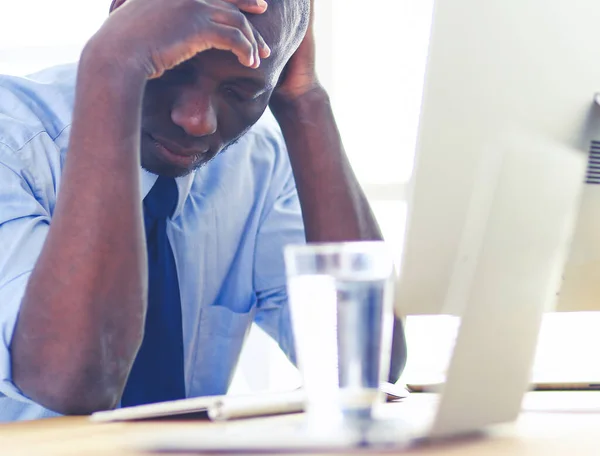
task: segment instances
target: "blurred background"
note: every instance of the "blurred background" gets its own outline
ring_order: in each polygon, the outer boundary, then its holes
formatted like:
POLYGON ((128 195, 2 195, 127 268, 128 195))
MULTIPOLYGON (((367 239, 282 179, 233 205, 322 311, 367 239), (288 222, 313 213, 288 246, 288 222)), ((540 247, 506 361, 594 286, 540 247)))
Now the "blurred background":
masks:
MULTIPOLYGON (((329 91, 347 152, 355 170, 371 202, 386 239, 399 263, 406 219, 406 189, 412 170, 432 11, 432 0, 379 0, 368 4, 354 0, 317 0, 316 28, 318 48, 318 69, 321 80, 329 91)), ((108 15, 110 0, 20 0, 4 7, 0 20, 0 74, 25 75, 53 65, 76 61, 85 42, 101 25, 108 15)), ((558 375, 574 380, 592 376, 600 380, 600 370, 589 362, 597 357, 593 347, 600 347, 600 318, 595 314, 549 314, 545 320, 534 374, 536 378, 553 378, 558 375)), ((449 359, 459 320, 448 316, 408 317, 407 332, 410 354, 403 381, 415 383, 441 381, 449 359)), ((231 392, 238 393, 268 390, 287 390, 301 384, 296 370, 285 358, 274 343, 259 328, 253 327, 233 382, 231 392)))

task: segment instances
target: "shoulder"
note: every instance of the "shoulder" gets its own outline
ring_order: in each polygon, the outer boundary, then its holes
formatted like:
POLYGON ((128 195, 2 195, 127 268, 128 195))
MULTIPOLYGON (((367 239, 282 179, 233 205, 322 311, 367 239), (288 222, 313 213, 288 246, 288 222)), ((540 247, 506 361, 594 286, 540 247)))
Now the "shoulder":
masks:
POLYGON ((65 65, 45 70, 36 74, 25 77, 7 76, 0 76, 0 143, 13 150, 19 150, 25 146, 38 135, 46 135, 52 140, 56 139, 70 126, 74 99, 76 72, 76 65, 65 65))
POLYGON ((54 68, 26 77, 0 76, 0 166, 21 178, 23 182, 29 186, 36 197, 50 201, 56 192, 56 186, 60 179, 60 173, 67 145, 68 133, 71 121, 75 87, 76 65, 67 65, 54 68))

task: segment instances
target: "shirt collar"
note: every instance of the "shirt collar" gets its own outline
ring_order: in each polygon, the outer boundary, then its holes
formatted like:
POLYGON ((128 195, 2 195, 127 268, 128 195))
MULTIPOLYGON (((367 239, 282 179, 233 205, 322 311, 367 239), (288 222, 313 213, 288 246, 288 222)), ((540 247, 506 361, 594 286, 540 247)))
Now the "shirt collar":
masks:
MULTIPOLYGON (((171 218, 174 219, 182 212, 184 204, 189 194, 195 175, 195 171, 185 176, 181 177, 175 179, 178 189, 178 203, 174 213, 171 218)), ((144 199, 150 191, 158 178, 157 174, 153 174, 142 168, 141 169, 141 174, 140 178, 141 192, 142 199, 144 199)))

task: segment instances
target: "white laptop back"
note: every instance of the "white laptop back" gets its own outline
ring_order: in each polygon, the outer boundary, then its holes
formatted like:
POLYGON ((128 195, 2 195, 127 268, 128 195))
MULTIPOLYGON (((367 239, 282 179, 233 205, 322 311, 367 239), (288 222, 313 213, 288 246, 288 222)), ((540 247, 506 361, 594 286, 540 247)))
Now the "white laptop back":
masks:
POLYGON ((600 37, 600 3, 594 0, 507 0, 500 2, 482 2, 478 0, 436 1, 421 117, 415 169, 410 193, 407 235, 395 305, 400 314, 451 314, 463 316, 461 327, 439 406, 428 436, 444 436, 479 429, 488 425, 515 419, 528 384, 542 313, 554 306, 577 215, 591 141, 600 133, 598 109, 594 103, 595 92, 600 90, 600 61, 596 58, 600 37))

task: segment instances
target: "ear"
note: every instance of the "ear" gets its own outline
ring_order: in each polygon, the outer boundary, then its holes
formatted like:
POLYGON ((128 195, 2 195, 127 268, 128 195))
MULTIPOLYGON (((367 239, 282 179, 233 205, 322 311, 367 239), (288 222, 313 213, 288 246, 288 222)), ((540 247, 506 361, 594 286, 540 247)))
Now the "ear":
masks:
POLYGON ((112 0, 112 2, 110 8, 110 13, 114 12, 117 8, 121 6, 127 0, 112 0))

